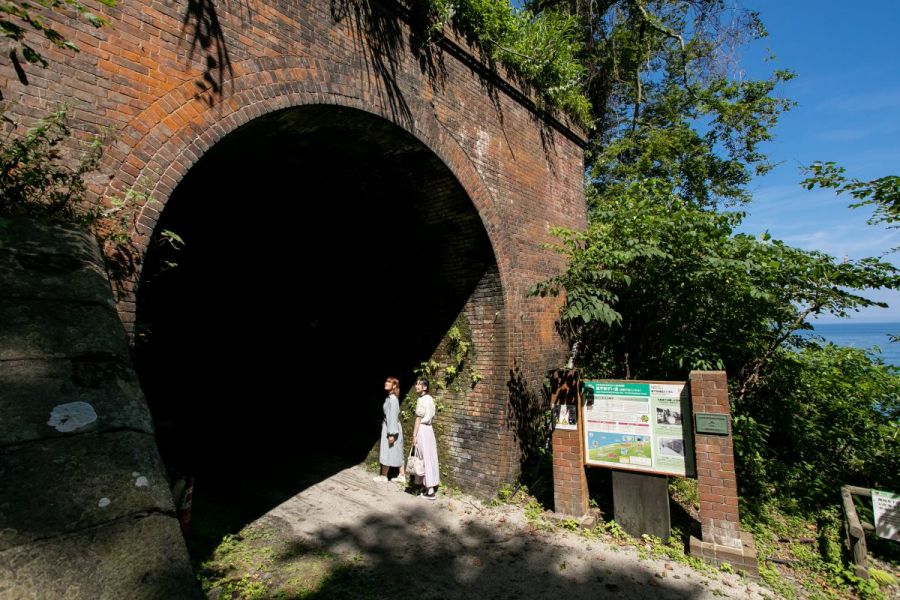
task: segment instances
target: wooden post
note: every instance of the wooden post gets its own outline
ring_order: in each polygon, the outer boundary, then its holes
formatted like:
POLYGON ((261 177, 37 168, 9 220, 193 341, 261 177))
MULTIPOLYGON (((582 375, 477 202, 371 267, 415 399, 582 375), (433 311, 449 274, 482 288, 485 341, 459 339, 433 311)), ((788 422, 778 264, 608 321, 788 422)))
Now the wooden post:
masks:
POLYGON ((869 579, 867 560, 867 549, 863 527, 860 521, 851 494, 857 494, 863 496, 871 496, 871 490, 847 485, 841 487, 842 504, 845 517, 846 544, 852 553, 856 575, 863 579, 869 579))

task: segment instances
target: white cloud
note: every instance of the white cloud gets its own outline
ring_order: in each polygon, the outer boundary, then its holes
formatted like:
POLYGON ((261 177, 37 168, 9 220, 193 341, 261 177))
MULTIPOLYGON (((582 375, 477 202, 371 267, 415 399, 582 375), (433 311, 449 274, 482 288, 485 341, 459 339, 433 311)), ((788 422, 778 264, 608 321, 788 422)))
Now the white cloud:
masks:
POLYGON ((876 124, 871 124, 864 126, 859 126, 826 130, 821 130, 816 133, 817 138, 824 141, 839 142, 843 142, 856 141, 868 138, 886 136, 900 131, 900 122, 887 122, 882 120, 876 124))
POLYGON ((900 89, 894 90, 881 90, 860 94, 836 96, 822 102, 814 106, 814 110, 831 113, 836 112, 854 113, 896 109, 900 107, 900 89))
POLYGON ((808 250, 818 250, 840 259, 846 256, 853 260, 869 256, 878 256, 895 246, 900 245, 900 237, 895 231, 887 231, 870 226, 866 229, 861 229, 854 225, 838 225, 822 230, 816 230, 796 235, 784 236, 783 241, 793 246, 808 250))

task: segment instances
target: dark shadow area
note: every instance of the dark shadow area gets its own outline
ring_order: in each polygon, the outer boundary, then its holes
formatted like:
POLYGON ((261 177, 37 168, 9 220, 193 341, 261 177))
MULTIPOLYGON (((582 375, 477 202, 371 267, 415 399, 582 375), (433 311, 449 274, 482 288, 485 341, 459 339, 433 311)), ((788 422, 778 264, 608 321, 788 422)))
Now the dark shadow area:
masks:
MULTIPOLYGON (((275 545, 271 568, 276 578, 315 556, 346 557, 332 562, 332 567, 310 590, 298 589, 283 581, 274 582, 305 598, 427 598, 458 599, 471 598, 512 599, 565 597, 571 600, 603 598, 692 598, 710 593, 699 579, 689 582, 656 577, 648 566, 632 562, 626 566, 606 559, 601 552, 587 556, 536 532, 506 527, 493 522, 469 521, 456 530, 444 515, 425 507, 394 515, 372 513, 352 527, 342 526, 318 529, 309 539, 289 541, 275 545)), ((261 524, 272 531, 283 531, 287 524, 277 519, 268 519, 261 524)), ((272 599, 277 596, 263 592, 259 597, 272 599)))
POLYGON ((519 365, 514 365, 510 371, 507 385, 509 396, 510 409, 507 415, 507 428, 512 430, 520 453, 520 480, 528 489, 544 506, 553 507, 552 443, 551 438, 553 429, 550 411, 550 393, 549 380, 542 385, 540 395, 534 392, 519 365))
POLYGON ((445 83, 447 73, 442 50, 435 42, 441 36, 431 30, 434 23, 433 9, 428 3, 400 2, 393 0, 331 0, 331 15, 338 22, 350 17, 359 35, 358 40, 370 46, 369 53, 384 55, 393 64, 390 70, 380 70, 379 74, 393 79, 403 72, 395 68, 402 52, 409 49, 418 59, 421 71, 439 86, 445 83), (408 40, 404 40, 400 20, 409 25, 408 40))
MULTIPOLYGON (((190 62, 198 51, 203 55, 204 69, 203 76, 194 82, 197 89, 197 96, 203 98, 208 106, 212 106, 223 97, 226 75, 233 78, 233 70, 224 35, 219 19, 214 0, 189 0, 182 21, 182 34, 189 36, 189 48, 186 61, 190 62)), ((242 13, 244 6, 242 2, 238 11, 242 13)))
POLYGON ((378 87, 385 93, 392 118, 407 126, 413 125, 412 113, 399 85, 398 80, 402 73, 401 58, 403 43, 401 26, 397 20, 378 8, 374 3, 364 0, 331 0, 331 13, 336 22, 340 22, 349 19, 353 29, 356 43, 365 61, 367 73, 375 75, 382 85, 378 87))
POLYGON ((160 450, 170 470, 196 475, 195 504, 233 494, 244 523, 306 486, 320 453, 339 457, 335 469, 362 461, 380 435, 384 376, 397 375, 404 391, 411 387, 414 369, 429 358, 494 260, 484 227, 469 198, 447 168, 425 147, 398 127, 364 112, 314 105, 265 115, 233 133, 200 159, 169 199, 148 253, 138 296, 137 369, 154 418, 160 450), (243 502, 236 497, 241 489, 272 491, 258 502, 243 502), (163 241, 165 230, 175 231, 186 243, 179 251, 163 241))
POLYGON ((702 531, 701 524, 699 520, 699 508, 694 508, 688 509, 684 505, 672 498, 670 492, 670 498, 669 502, 671 523, 672 527, 672 535, 678 539, 684 546, 684 551, 686 555, 690 553, 689 542, 690 537, 694 537, 698 539, 702 539, 702 531))
POLYGON ((255 469, 245 471, 244 478, 219 478, 201 477, 195 487, 189 529, 186 540, 195 570, 212 557, 214 551, 226 535, 238 535, 243 528, 271 510, 311 486, 347 467, 347 462, 344 456, 309 451, 306 455, 306 461, 296 469, 291 469, 276 460, 261 464, 255 469))

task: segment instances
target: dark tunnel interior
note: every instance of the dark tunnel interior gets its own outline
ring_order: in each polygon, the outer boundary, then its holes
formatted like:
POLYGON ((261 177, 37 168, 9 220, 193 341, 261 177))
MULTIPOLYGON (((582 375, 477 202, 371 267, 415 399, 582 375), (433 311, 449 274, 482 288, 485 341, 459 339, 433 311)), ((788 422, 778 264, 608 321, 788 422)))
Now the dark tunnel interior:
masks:
POLYGON ((379 439, 384 377, 398 375, 404 392, 412 387, 415 368, 430 356, 494 260, 482 222, 462 187, 434 154, 402 129, 364 112, 319 106, 291 109, 261 117, 228 135, 197 162, 166 203, 145 260, 138 296, 136 366, 155 421, 160 450, 168 469, 220 484, 282 474, 294 475, 321 467, 322 455, 338 467, 360 462, 379 439), (167 229, 185 240, 178 251, 164 239, 167 229))

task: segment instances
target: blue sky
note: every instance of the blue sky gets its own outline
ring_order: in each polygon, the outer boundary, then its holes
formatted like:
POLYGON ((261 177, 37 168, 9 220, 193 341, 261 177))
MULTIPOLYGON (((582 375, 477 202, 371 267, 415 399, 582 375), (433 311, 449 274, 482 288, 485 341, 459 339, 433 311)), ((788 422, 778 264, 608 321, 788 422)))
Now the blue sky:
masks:
MULTIPOLYGON (((742 52, 741 64, 750 77, 761 78, 775 68, 788 68, 798 76, 783 86, 779 94, 797 101, 797 106, 784 116, 775 131, 775 140, 765 147, 773 162, 780 163, 772 172, 753 181, 754 202, 747 208, 750 214, 741 229, 750 234, 768 230, 774 237, 804 249, 819 249, 837 257, 858 258, 882 254, 892 247, 900 245, 900 231, 867 225, 868 209, 848 209, 848 199, 823 190, 807 191, 798 185, 803 177, 798 167, 817 161, 834 161, 846 167, 848 176, 867 179, 900 172, 900 1, 870 0, 854 4, 832 0, 814 2, 807 0, 744 0, 744 7, 759 11, 770 35, 742 52), (764 61, 771 52, 776 60, 764 61)), ((854 315, 854 321, 900 321, 900 291, 872 294, 892 305, 887 309, 871 309, 854 315)), ((887 259, 898 262, 900 254, 893 254, 887 259)))

